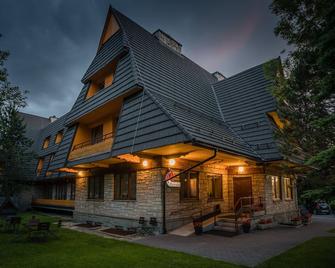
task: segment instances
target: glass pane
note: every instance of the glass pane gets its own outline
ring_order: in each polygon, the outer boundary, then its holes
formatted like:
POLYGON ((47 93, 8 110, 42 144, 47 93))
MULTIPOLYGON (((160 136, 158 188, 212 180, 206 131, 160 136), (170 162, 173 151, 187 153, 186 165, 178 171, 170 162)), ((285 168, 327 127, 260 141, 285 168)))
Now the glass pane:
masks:
POLYGON ((129 199, 132 200, 136 200, 136 173, 131 173, 130 176, 130 188, 129 199))
POLYGON ((208 197, 210 198, 213 198, 214 197, 213 186, 213 180, 212 176, 208 176, 207 179, 208 177, 207 183, 208 181, 208 191, 207 189, 208 193, 208 197))
POLYGON ((222 197, 222 181, 221 177, 217 176, 214 181, 215 181, 214 186, 215 191, 214 192, 214 198, 217 199, 221 199, 222 197))
POLYGON ((114 180, 114 185, 115 189, 114 190, 114 199, 120 199, 120 175, 118 174, 116 174, 114 180))
POLYGON ((128 178, 128 174, 122 174, 121 183, 121 199, 123 200, 128 199, 128 186, 129 188, 128 183, 129 185, 128 178))
POLYGON ((197 179, 195 178, 190 178, 189 187, 190 187, 189 191, 190 189, 190 197, 197 197, 197 179))

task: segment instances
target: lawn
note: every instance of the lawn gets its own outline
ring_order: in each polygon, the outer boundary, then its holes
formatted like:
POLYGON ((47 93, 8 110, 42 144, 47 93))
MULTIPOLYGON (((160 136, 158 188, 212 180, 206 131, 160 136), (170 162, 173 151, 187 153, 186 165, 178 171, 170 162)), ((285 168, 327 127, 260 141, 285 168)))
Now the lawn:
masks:
MULTIPOLYGON (((24 242, 10 242, 14 235, 8 234, 0 233, 0 267, 68 267, 113 267, 117 268, 128 267, 136 268, 137 267, 190 267, 194 268, 199 267, 237 267, 235 265, 182 253, 143 246, 127 242, 104 238, 65 229, 60 230, 60 239, 57 240, 51 239, 47 242, 40 243, 24 242)), ((37 215, 39 219, 54 221, 58 219, 37 215)), ((32 214, 23 214, 25 222, 32 214)))
MULTIPOLYGON (((139 267, 153 267, 157 268, 174 267, 190 267, 194 268, 201 267, 240 267, 235 265, 223 262, 177 252, 148 247, 128 242, 104 238, 66 229, 61 229, 59 235, 59 239, 51 239, 47 242, 35 243, 26 241, 16 242, 12 242, 13 234, 0 233, 0 267, 27 267, 31 268, 40 267, 113 267, 117 268, 128 267, 134 268, 139 267)), ((258 268, 271 267, 293 267, 297 268, 302 267, 320 267, 324 268, 331 267, 335 267, 335 237, 319 237, 308 241, 282 254, 270 259, 258 266, 258 268)), ((57 218, 38 214, 36 217, 44 221, 57 221, 57 218)), ((27 221, 32 214, 27 213, 22 215, 23 221, 27 221)))
POLYGON ((332 229, 328 231, 331 233, 335 233, 335 229, 332 229))
POLYGON ((302 244, 297 246, 292 249, 285 252, 284 253, 270 259, 262 264, 258 266, 258 268, 273 267, 293 267, 297 268, 302 267, 324 268, 331 267, 335 267, 335 237, 319 237, 307 241, 302 244))

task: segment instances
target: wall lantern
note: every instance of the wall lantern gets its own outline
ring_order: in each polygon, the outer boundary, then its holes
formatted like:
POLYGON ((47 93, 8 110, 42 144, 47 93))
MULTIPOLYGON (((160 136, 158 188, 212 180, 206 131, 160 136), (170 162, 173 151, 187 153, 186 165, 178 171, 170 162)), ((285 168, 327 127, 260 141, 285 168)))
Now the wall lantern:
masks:
POLYGON ((168 162, 170 166, 174 166, 176 164, 176 160, 172 158, 173 159, 169 159, 169 162, 168 162))
POLYGON ((245 169, 243 166, 239 166, 238 169, 238 173, 243 173, 245 169))
POLYGON ((143 160, 142 163, 143 166, 146 167, 147 167, 149 163, 148 164, 148 160, 143 160))
POLYGON ((83 177, 85 174, 85 172, 84 171, 80 171, 77 173, 79 177, 83 177))

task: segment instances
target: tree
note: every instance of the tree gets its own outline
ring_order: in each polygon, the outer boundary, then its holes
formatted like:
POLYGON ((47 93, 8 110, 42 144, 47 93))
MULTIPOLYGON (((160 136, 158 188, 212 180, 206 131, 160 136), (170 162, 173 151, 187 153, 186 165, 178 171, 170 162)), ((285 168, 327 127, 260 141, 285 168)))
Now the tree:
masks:
POLYGON ((309 174, 310 180, 304 183, 315 186, 335 185, 335 15, 335 2, 327 0, 273 0, 270 8, 274 14, 278 16, 279 20, 274 33, 286 40, 292 49, 282 66, 282 75, 278 75, 276 65, 272 64, 273 75, 275 82, 272 91, 278 102, 279 114, 288 121, 283 130, 277 133, 282 142, 285 153, 289 155, 297 154, 301 148, 306 163, 318 168, 309 174), (290 144, 297 144, 297 148, 290 144))
POLYGON ((8 74, 4 64, 10 53, 0 50, 0 194, 1 194, 8 198, 13 196, 19 193, 27 183, 30 178, 30 174, 29 172, 32 159, 32 154, 30 151, 32 141, 25 136, 25 125, 22 118, 19 113, 20 109, 26 106, 26 92, 22 91, 16 86, 12 86, 8 79, 8 74))

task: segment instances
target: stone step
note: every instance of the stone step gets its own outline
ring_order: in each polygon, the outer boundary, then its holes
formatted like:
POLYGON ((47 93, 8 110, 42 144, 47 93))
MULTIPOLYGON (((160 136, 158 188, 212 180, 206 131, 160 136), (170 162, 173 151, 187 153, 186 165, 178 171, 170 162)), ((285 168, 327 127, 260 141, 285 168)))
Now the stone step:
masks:
POLYGON ((217 230, 229 232, 235 233, 236 231, 235 226, 231 227, 227 226, 215 226, 214 225, 213 230, 217 230))

